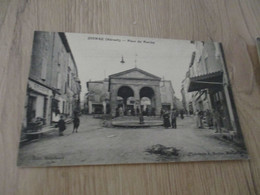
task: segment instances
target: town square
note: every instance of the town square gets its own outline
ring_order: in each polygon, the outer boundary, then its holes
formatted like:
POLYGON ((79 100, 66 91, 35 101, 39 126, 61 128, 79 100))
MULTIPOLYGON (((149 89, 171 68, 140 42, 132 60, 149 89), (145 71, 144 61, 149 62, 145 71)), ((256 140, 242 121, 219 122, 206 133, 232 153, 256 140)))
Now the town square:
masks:
POLYGON ((148 163, 245 159, 248 158, 236 111, 222 48, 220 43, 212 42, 172 40, 83 34, 46 32, 36 31, 32 51, 31 67, 28 80, 27 91, 18 158, 18 166, 51 166, 109 164, 148 163))
POLYGON ((85 115, 79 118, 82 122, 77 133, 72 133, 74 125, 70 124, 64 132, 64 136, 59 137, 57 130, 45 135, 39 140, 24 145, 20 151, 20 158, 21 166, 29 165, 38 166, 58 166, 73 165, 96 164, 113 164, 118 163, 122 164, 133 163, 156 163, 176 161, 188 161, 221 160, 234 160, 243 158, 247 155, 245 149, 239 146, 234 143, 222 138, 220 134, 216 134, 214 130, 196 128, 192 117, 185 117, 182 121, 181 117, 177 119, 178 127, 177 129, 158 127, 150 127, 138 129, 134 128, 111 128, 103 126, 103 120, 91 118, 92 116, 85 115), (178 149, 178 155, 170 155, 159 153, 150 153, 146 150, 158 144, 178 149), (194 125, 191 129, 189 125, 194 125))

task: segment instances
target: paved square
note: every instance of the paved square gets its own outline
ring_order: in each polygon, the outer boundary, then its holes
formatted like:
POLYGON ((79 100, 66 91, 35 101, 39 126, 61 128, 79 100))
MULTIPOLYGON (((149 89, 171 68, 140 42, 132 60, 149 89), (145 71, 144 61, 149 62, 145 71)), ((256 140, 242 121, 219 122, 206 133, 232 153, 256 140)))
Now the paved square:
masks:
POLYGON ((244 150, 229 141, 218 139, 213 129, 199 129, 195 128, 195 120, 191 117, 185 117, 183 120, 177 117, 177 129, 158 127, 136 129, 132 128, 113 128, 103 127, 103 120, 94 118, 89 115, 83 115, 80 119, 81 123, 79 128, 78 133, 72 133, 72 124, 68 125, 63 136, 58 136, 58 131, 45 135, 39 140, 28 143, 21 147, 18 159, 18 164, 22 166, 52 166, 73 165, 96 164, 107 164, 144 163, 176 161, 221 160, 246 158, 246 154, 244 150), (150 154, 145 150, 157 144, 160 144, 167 147, 174 147, 180 150, 178 156, 165 156, 157 154, 150 154))

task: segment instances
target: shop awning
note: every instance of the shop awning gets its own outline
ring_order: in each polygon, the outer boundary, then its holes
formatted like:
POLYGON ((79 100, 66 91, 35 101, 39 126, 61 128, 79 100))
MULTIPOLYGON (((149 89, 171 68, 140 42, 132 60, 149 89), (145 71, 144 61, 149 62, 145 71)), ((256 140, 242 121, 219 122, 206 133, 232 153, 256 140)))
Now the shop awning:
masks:
POLYGON ((217 71, 219 72, 215 72, 199 76, 195 77, 191 77, 190 80, 189 86, 188 88, 188 92, 191 92, 200 90, 208 88, 215 88, 223 85, 223 72, 221 71, 217 71))

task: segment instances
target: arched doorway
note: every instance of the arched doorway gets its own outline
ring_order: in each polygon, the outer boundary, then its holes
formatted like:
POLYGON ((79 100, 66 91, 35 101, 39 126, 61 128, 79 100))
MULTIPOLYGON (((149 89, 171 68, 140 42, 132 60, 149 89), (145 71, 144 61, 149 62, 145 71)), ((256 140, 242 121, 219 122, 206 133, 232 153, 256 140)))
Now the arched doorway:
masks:
MULTIPOLYGON (((134 98, 133 99, 134 95, 134 91, 129 87, 127 86, 123 86, 118 89, 117 97, 119 98, 116 98, 121 100, 117 102, 117 109, 119 109, 119 111, 122 109, 124 115, 127 115, 129 111, 130 110, 134 109, 133 105, 135 104, 132 102, 134 98)), ((121 115, 123 114, 118 113, 121 115)))
POLYGON ((155 95, 154 90, 150 87, 143 87, 142 89, 141 87, 140 94, 140 98, 141 102, 140 102, 141 107, 141 111, 143 111, 144 115, 150 116, 150 115, 154 116, 155 114, 155 95))

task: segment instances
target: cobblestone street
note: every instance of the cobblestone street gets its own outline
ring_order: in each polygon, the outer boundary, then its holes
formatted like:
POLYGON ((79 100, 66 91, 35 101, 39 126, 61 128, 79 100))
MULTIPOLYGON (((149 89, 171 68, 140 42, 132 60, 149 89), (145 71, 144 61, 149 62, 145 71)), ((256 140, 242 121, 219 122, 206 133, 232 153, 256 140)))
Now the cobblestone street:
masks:
POLYGON ((211 129, 199 129, 195 128, 195 123, 193 117, 185 117, 182 121, 179 117, 177 120, 177 129, 157 127, 137 129, 131 128, 111 128, 103 127, 103 121, 100 119, 95 119, 87 114, 80 117, 81 122, 78 133, 72 133, 72 124, 68 125, 63 136, 59 137, 57 131, 43 136, 40 140, 32 141, 21 147, 18 157, 18 164, 22 166, 30 166, 31 163, 35 166, 46 166, 92 164, 135 163, 155 162, 178 161, 216 160, 233 159, 238 159, 245 156, 244 151, 233 143, 216 138, 215 130, 211 129), (157 154, 146 153, 146 149, 156 144, 160 144, 167 147, 174 147, 180 150, 178 156, 167 158, 157 154))

